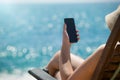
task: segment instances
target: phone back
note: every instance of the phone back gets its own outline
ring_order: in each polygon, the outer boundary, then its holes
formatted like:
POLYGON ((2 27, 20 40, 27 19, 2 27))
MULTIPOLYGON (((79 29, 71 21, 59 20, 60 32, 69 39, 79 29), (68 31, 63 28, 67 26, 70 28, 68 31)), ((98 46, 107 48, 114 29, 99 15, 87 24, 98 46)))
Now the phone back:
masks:
POLYGON ((65 18, 64 21, 67 26, 67 31, 69 38, 70 42, 73 43, 77 42, 78 41, 77 38, 76 30, 75 23, 73 18, 65 18))

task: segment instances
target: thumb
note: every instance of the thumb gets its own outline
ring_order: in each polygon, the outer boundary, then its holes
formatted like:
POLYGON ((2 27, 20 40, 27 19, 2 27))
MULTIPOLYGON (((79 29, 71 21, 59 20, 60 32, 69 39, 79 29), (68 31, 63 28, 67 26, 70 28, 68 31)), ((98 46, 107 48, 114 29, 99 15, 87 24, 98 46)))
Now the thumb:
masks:
POLYGON ((64 26, 63 31, 66 31, 67 27, 65 23, 64 26))

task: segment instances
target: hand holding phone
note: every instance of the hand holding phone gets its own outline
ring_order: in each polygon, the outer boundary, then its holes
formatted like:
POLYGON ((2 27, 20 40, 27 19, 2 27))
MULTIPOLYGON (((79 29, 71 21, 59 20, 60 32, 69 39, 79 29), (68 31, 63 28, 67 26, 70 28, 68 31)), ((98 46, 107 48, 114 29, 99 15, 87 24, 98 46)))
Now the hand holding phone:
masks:
POLYGON ((67 26, 67 31, 69 38, 70 43, 76 43, 78 41, 76 31, 75 23, 73 18, 65 18, 64 21, 67 26))

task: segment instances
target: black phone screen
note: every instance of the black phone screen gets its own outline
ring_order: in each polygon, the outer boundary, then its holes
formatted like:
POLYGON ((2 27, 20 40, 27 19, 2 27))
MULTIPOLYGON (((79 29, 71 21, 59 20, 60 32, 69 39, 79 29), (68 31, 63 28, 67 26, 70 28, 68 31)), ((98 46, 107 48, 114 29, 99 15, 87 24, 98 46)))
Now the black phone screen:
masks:
POLYGON ((67 26, 67 31, 69 38, 70 42, 73 43, 77 42, 78 40, 77 39, 76 30, 75 23, 73 18, 65 18, 64 21, 67 26))

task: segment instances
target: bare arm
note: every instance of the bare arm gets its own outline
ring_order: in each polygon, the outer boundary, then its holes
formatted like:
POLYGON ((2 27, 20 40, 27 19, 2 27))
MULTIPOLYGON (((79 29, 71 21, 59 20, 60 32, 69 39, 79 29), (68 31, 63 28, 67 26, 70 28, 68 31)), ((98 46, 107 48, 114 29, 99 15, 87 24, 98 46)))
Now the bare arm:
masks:
POLYGON ((60 58, 60 63, 59 64, 61 76, 62 80, 67 80, 68 77, 72 74, 73 74, 73 69, 71 63, 70 55, 70 51, 71 43, 70 44, 69 39, 66 29, 66 25, 64 25, 63 34, 63 38, 61 51, 60 58))
POLYGON ((60 62, 59 67, 60 65, 60 71, 62 79, 62 80, 66 80, 73 72, 72 65, 71 65, 70 52, 70 47, 66 46, 63 45, 61 49, 60 62))

